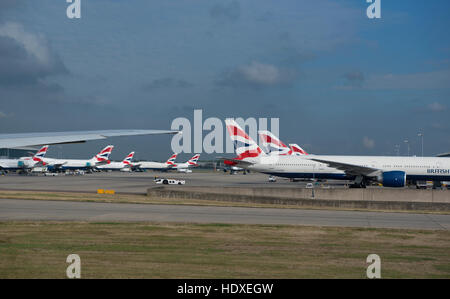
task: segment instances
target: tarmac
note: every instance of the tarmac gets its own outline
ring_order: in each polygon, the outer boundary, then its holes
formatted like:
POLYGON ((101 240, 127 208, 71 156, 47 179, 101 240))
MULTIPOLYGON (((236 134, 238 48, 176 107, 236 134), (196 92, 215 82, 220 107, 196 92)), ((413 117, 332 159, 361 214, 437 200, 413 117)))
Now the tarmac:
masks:
POLYGON ((191 173, 165 172, 105 172, 82 175, 69 175, 59 174, 58 176, 28 175, 22 175, 8 174, 0 177, 0 190, 30 190, 47 191, 96 192, 97 189, 110 189, 114 190, 118 193, 133 193, 146 194, 148 187, 157 186, 153 181, 155 177, 181 179, 186 181, 186 186, 215 187, 259 187, 263 188, 278 187, 305 187, 306 182, 291 182, 287 179, 277 178, 277 182, 268 182, 268 175, 256 173, 252 173, 244 175, 240 174, 231 175, 220 171, 201 171, 195 170, 191 173))
MULTIPOLYGON (((427 229, 449 230, 450 226, 450 215, 374 212, 286 209, 259 208, 163 205, 149 204, 126 204, 52 201, 9 199, 0 199, 0 220, 36 221, 43 220, 68 221, 117 221, 136 222, 145 221, 215 223, 264 224, 360 227, 427 229)), ((61 174, 57 176, 29 175, 19 175, 11 174, 0 176, 0 190, 52 191, 65 192, 95 192, 99 189, 114 190, 118 193, 146 194, 149 188, 159 186, 153 180, 156 176, 186 180, 186 187, 193 188, 200 187, 220 193, 220 188, 237 187, 235 192, 252 188, 268 194, 275 193, 280 194, 292 192, 296 187, 300 189, 306 187, 306 182, 291 182, 286 179, 277 178, 277 182, 269 182, 267 175, 253 173, 245 175, 239 174, 232 175, 221 172, 198 171, 192 173, 160 172, 132 173, 122 172, 96 173, 76 176, 61 174), (286 192, 274 192, 279 188, 286 192)), ((349 191, 342 188, 343 184, 339 184, 323 191, 328 192, 335 188, 341 193, 349 191)), ((414 189, 408 190, 415 194, 414 189)), ((450 191, 440 191, 446 194, 450 191)))
POLYGON ((0 199, 0 221, 78 221, 101 222, 164 222, 197 223, 253 224, 278 225, 336 226, 341 227, 390 228, 436 230, 450 230, 450 215, 367 212, 287 209, 198 206, 142 204, 126 204, 78 202, 29 200, 11 199, 0 199))

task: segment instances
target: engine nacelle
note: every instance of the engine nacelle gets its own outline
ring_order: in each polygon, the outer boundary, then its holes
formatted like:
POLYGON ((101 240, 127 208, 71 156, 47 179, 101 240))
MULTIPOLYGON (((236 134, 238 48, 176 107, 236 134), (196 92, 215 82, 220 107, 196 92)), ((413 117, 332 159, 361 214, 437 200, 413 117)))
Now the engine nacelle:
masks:
POLYGON ((406 184, 406 173, 403 171, 387 171, 389 172, 384 172, 382 173, 381 182, 384 187, 404 187, 406 184))

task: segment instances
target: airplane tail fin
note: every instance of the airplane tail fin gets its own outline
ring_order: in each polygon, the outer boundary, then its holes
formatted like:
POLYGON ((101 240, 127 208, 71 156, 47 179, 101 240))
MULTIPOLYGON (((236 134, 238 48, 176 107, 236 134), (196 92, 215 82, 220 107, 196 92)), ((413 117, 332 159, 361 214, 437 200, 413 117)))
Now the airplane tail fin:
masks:
POLYGON ((109 159, 109 157, 114 147, 113 145, 108 145, 95 156, 94 156, 93 160, 97 162, 107 162, 109 159))
POLYGON ((42 162, 43 157, 44 158, 47 151, 49 147, 48 145, 43 145, 40 150, 32 157, 33 161, 38 162, 42 162))
POLYGON ((176 166, 175 161, 178 154, 176 154, 176 153, 172 155, 166 162, 167 165, 172 166, 176 166))
POLYGON ((191 159, 187 161, 187 164, 190 166, 196 166, 198 165, 197 162, 200 156, 200 154, 195 154, 197 155, 194 155, 191 159))
POLYGON ((237 153, 237 159, 241 160, 247 158, 254 158, 263 155, 263 151, 254 140, 249 137, 242 128, 238 125, 236 121, 232 119, 226 119, 225 121, 229 135, 234 144, 236 155, 237 153))
POLYGON ((127 165, 131 165, 132 160, 135 153, 136 152, 132 152, 130 153, 126 156, 122 162, 122 163, 127 165))
POLYGON ((262 141, 264 146, 268 148, 271 155, 292 155, 292 149, 287 146, 276 136, 269 131, 263 130, 265 131, 258 131, 258 133, 262 141))
POLYGON ((292 151, 292 155, 308 155, 308 153, 301 148, 301 147, 296 144, 289 144, 290 147, 292 151))

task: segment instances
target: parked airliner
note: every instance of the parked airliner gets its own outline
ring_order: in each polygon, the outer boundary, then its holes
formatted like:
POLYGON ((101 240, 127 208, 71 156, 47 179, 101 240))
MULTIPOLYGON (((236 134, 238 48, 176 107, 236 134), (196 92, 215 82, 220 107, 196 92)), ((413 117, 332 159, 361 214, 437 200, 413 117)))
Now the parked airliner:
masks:
POLYGON ((42 160, 49 170, 65 170, 69 169, 74 170, 87 169, 91 169, 97 166, 108 163, 109 159, 109 156, 113 150, 114 146, 108 145, 101 151, 96 155, 90 159, 65 159, 43 158, 42 160))
POLYGON ((434 157, 409 157, 387 156, 342 156, 320 155, 268 155, 264 153, 257 143, 252 140, 233 119, 226 119, 227 131, 235 145, 236 158, 228 160, 238 166, 266 174, 290 178, 337 179, 354 181, 354 187, 365 187, 368 182, 373 181, 379 182, 386 187, 405 187, 407 180, 416 181, 420 180, 437 181, 450 181, 450 158, 434 157))
POLYGON ((191 172, 190 168, 198 166, 197 162, 200 157, 200 154, 195 154, 192 158, 187 161, 188 162, 176 164, 173 168, 180 172, 191 172))
POLYGON ((46 146, 41 147, 39 151, 37 151, 35 155, 31 157, 22 157, 18 159, 0 159, 0 169, 3 170, 9 171, 14 170, 26 170, 31 169, 38 166, 43 166, 43 159, 48 149, 48 145, 44 145, 46 146))
POLYGON ((97 169, 104 170, 112 170, 127 171, 131 171, 131 170, 134 165, 132 164, 132 160, 135 153, 136 152, 131 152, 125 157, 123 161, 119 162, 110 162, 102 165, 96 166, 97 169))
POLYGON ((149 161, 145 161, 135 162, 133 166, 143 170, 153 170, 166 171, 175 167, 176 166, 175 161, 177 154, 173 154, 165 163, 149 161))

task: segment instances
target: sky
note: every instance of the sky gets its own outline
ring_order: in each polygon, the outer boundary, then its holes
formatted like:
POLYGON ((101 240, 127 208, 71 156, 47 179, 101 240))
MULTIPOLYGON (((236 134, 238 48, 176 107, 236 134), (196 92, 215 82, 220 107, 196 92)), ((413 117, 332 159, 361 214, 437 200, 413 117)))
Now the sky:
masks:
MULTIPOLYGON (((409 140, 410 154, 421 155, 421 140, 417 133, 423 132, 425 156, 450 151, 450 2, 443 0, 418 1, 398 0, 381 0, 381 19, 369 19, 366 14, 368 3, 364 0, 284 0, 278 1, 256 0, 176 0, 158 1, 136 0, 81 0, 81 19, 69 19, 65 13, 69 4, 64 0, 1 0, 0 5, 0 133, 77 130, 124 129, 170 129, 172 120, 178 117, 193 118, 194 109, 203 109, 203 117, 280 118, 280 140, 301 145, 309 152, 319 154, 386 155, 407 154, 407 144, 403 141, 409 140)), ((138 159, 165 160, 171 153, 171 136, 138 136, 51 147, 48 156, 82 158, 90 157, 109 142, 116 146, 111 158, 117 160, 134 150, 138 159)), ((190 154, 181 154, 180 159, 188 159, 190 154)))

